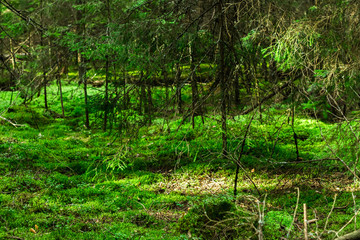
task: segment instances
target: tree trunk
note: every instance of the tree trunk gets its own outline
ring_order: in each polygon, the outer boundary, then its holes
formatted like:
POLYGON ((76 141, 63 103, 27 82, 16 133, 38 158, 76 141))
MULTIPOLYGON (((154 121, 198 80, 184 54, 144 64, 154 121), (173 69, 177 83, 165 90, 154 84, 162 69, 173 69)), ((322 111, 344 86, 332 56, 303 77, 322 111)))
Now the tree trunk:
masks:
POLYGON ((190 66, 190 72, 191 70, 190 77, 192 93, 192 126, 194 129, 195 125, 195 116, 199 114, 201 111, 200 106, 197 106, 198 103, 199 105, 199 94, 198 90, 197 81, 196 70, 194 61, 195 55, 194 51, 193 44, 192 42, 189 42, 189 46, 190 66))
POLYGON ((44 93, 44 107, 47 111, 48 110, 48 106, 47 95, 47 81, 46 72, 44 68, 43 71, 43 77, 44 93))
POLYGON ((144 73, 145 72, 141 71, 139 82, 140 86, 140 95, 139 110, 140 114, 145 114, 146 110, 146 94, 145 83, 143 79, 144 77, 144 73))
MULTIPOLYGON (((108 91, 109 77, 109 66, 110 68, 109 61, 109 57, 107 54, 106 59, 106 68, 105 87, 105 103, 104 105, 105 109, 104 114, 103 131, 106 132, 108 119, 109 103, 108 91)), ((106 34, 109 38, 110 34, 109 29, 109 25, 111 22, 110 0, 107 0, 106 2, 107 16, 107 25, 108 23, 106 34)))
POLYGON ((222 152, 223 156, 227 157, 227 117, 226 106, 227 92, 227 88, 225 76, 225 39, 224 18, 222 10, 223 8, 223 2, 224 1, 220 0, 218 6, 218 11, 220 19, 220 32, 219 51, 220 55, 219 72, 220 85, 221 93, 221 113, 222 135, 222 152))
POLYGON ((80 52, 78 54, 78 63, 79 81, 81 83, 83 83, 84 98, 85 110, 85 126, 86 128, 90 128, 89 118, 88 99, 87 86, 86 69, 84 60, 80 52))
POLYGON ((106 60, 106 66, 105 87, 105 91, 104 108, 104 118, 103 127, 103 131, 106 132, 107 126, 108 117, 109 103, 108 91, 109 75, 109 58, 107 55, 106 60))
POLYGON ((234 103, 236 107, 239 107, 240 105, 240 91, 239 74, 240 76, 239 72, 241 71, 241 66, 237 65, 235 70, 233 82, 234 94, 234 103))
POLYGON ((176 97, 175 95, 177 108, 177 113, 181 114, 183 112, 182 109, 182 94, 181 89, 182 91, 181 82, 181 73, 180 62, 176 63, 176 74, 175 78, 176 88, 176 97))
MULTIPOLYGON (((85 127, 90 129, 89 116, 88 101, 87 86, 86 69, 85 62, 84 58, 81 53, 81 49, 78 52, 78 67, 79 79, 79 83, 84 85, 83 89, 84 93, 85 114, 85 127)), ((77 27, 77 32, 79 36, 81 36, 82 40, 86 39, 85 38, 85 23, 83 22, 79 22, 82 20, 83 16, 83 10, 78 10, 76 13, 77 27)), ((80 5, 84 4, 83 0, 77 0, 76 3, 80 5)))
POLYGON ((152 121, 152 115, 151 117, 152 111, 152 105, 153 105, 152 101, 152 97, 151 84, 147 83, 147 110, 148 120, 148 124, 151 125, 152 121))
POLYGON ((60 98, 62 111, 62 115, 63 119, 65 117, 64 108, 63 100, 62 85, 61 76, 59 72, 57 75, 58 87, 59 85, 60 98))
MULTIPOLYGON (((43 54, 42 58, 43 58, 42 64, 42 68, 43 74, 42 72, 43 78, 44 102, 44 106, 45 110, 48 110, 47 92, 47 73, 45 63, 47 60, 47 54, 44 53, 46 52, 44 49, 45 44, 44 43, 43 31, 40 31, 41 36, 40 37, 40 45, 42 46, 43 50, 43 54)), ((40 12, 41 24, 44 25, 43 12, 43 11, 40 12)), ((41 0, 40 4, 42 7, 43 9, 43 1, 41 0)))
POLYGON ((169 91, 168 76, 167 71, 165 67, 165 65, 162 70, 163 79, 165 87, 165 102, 167 103, 169 100, 169 91))

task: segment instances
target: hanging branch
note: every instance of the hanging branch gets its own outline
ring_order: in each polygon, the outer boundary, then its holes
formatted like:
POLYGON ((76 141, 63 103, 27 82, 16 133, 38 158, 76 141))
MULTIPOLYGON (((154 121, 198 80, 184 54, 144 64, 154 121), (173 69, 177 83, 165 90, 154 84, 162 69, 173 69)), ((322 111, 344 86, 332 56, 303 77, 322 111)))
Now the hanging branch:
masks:
MULTIPOLYGON (((321 136, 326 144, 328 148, 337 160, 341 162, 348 171, 358 180, 360 180, 360 178, 349 166, 344 160, 337 155, 335 151, 330 145, 324 135, 322 131, 322 129, 319 123, 316 112, 315 115, 320 132, 321 136)), ((355 167, 356 169, 356 166, 355 167)))
POLYGON ((291 82, 290 80, 283 85, 282 86, 277 88, 273 90, 274 91, 263 98, 263 99, 254 105, 250 108, 242 112, 241 115, 245 115, 251 112, 261 105, 266 101, 270 99, 283 90, 288 87, 291 82))
POLYGON ((36 22, 36 21, 29 17, 24 15, 21 11, 18 10, 14 7, 7 1, 6 0, 2 0, 0 3, 4 5, 5 7, 18 16, 25 21, 29 23, 34 26, 34 27, 42 32, 46 30, 42 25, 36 22))

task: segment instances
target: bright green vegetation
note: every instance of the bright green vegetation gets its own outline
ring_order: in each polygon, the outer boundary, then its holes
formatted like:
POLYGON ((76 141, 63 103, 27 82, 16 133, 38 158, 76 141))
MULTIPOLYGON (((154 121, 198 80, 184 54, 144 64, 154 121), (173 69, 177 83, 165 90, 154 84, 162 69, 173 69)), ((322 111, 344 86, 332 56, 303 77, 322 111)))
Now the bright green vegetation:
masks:
MULTIPOLYGON (((216 117, 206 120, 203 125, 200 116, 196 118, 196 128, 192 128, 188 121, 177 130, 182 118, 174 117, 170 119, 155 118, 151 126, 142 125, 137 114, 127 123, 138 129, 120 134, 105 133, 95 128, 88 130, 83 125, 84 118, 78 104, 80 96, 75 92, 76 86, 71 84, 63 87, 67 119, 56 118, 49 112, 43 112, 41 98, 36 98, 27 106, 14 104, 3 116, 25 126, 16 128, 2 120, 0 127, 0 219, 1 223, 0 238, 8 239, 15 236, 24 239, 150 239, 258 239, 259 220, 263 224, 262 229, 265 239, 281 239, 290 230, 290 240, 303 238, 303 204, 307 203, 309 220, 318 219, 309 225, 308 235, 330 240, 354 215, 358 208, 360 201, 352 192, 357 191, 359 187, 342 164, 328 160, 306 164, 281 164, 296 159, 293 134, 285 107, 271 108, 263 113, 261 122, 257 116, 253 121, 241 161, 244 167, 240 174, 237 198, 233 197, 233 184, 236 165, 231 159, 235 159, 251 116, 237 116, 228 122, 230 155, 227 160, 221 156, 221 133, 216 117), (258 195, 246 174, 250 176, 262 194, 258 195), (36 235, 28 230, 39 226, 36 235), (296 206, 297 210, 294 221, 293 216, 296 206)), ((329 138, 335 138, 340 125, 320 122, 304 116, 296 119, 295 126, 299 141, 300 157, 306 160, 325 158, 331 155, 321 134, 329 138)), ((49 104, 54 111, 60 112, 56 86, 50 86, 49 104)), ((10 100, 10 92, 0 92, 4 110, 10 100)), ((96 108, 91 110, 91 121, 96 123, 96 108)), ((89 91, 90 98, 96 96, 98 89, 94 88, 89 91)), ((354 229, 353 221, 341 233, 354 229)))
POLYGON ((333 239, 354 231, 360 235, 358 216, 359 210, 360 94, 360 1, 350 0, 307 1, 251 0, 175 0, 1 0, 0 5, 0 239, 199 239, 206 240, 259 239, 333 239))

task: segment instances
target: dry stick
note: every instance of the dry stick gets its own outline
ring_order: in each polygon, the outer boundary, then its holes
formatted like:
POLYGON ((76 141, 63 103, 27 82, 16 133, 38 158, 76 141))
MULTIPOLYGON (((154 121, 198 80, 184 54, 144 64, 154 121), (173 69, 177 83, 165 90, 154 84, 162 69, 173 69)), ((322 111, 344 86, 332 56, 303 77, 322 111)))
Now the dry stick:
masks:
POLYGON ((263 201, 263 205, 262 203, 263 206, 261 210, 261 208, 260 201, 257 200, 258 209, 259 213, 259 221, 258 232, 259 238, 257 239, 262 240, 263 240, 264 237, 263 234, 262 228, 264 224, 264 220, 265 216, 264 211, 265 213, 265 207, 266 199, 267 195, 266 194, 263 201))
POLYGON ((326 228, 328 224, 329 219, 335 207, 336 200, 337 198, 337 194, 335 194, 333 204, 331 209, 326 219, 326 220, 323 231, 321 235, 326 231, 326 228))
MULTIPOLYGON (((356 199, 355 201, 356 195, 355 197, 354 192, 352 192, 352 196, 354 205, 354 210, 356 215, 357 208, 356 207, 356 199)), ((356 216, 355 215, 354 223, 354 230, 356 230, 357 220, 356 216)))
POLYGON ((6 236, 6 238, 13 239, 22 240, 24 239, 19 237, 13 236, 6 236))
MULTIPOLYGON (((358 230, 351 233, 345 235, 334 240, 355 240, 360 238, 360 230, 358 230)), ((359 213, 360 211, 359 209, 352 218, 337 232, 336 233, 335 232, 336 236, 348 226, 359 213)))
MULTIPOLYGON (((235 176, 234 185, 234 196, 236 199, 237 191, 237 186, 238 176, 240 168, 243 170, 247 178, 250 180, 260 196, 262 195, 256 185, 246 171, 242 165, 240 161, 242 157, 246 140, 251 124, 256 114, 256 112, 255 112, 250 120, 249 124, 248 125, 242 142, 241 149, 239 156, 237 160, 234 159, 234 160, 237 165, 235 176)), ((235 150, 235 151, 236 152, 238 149, 235 150)))
POLYGON ((14 123, 8 119, 5 118, 1 116, 0 115, 0 119, 4 120, 5 121, 6 121, 12 125, 16 128, 19 127, 23 127, 27 125, 23 125, 14 123))
POLYGON ((338 158, 324 158, 322 159, 317 159, 309 160, 301 161, 285 162, 273 162, 273 164, 294 164, 309 163, 323 161, 330 160, 330 161, 334 160, 338 161, 338 158))
POLYGON ((307 208, 306 203, 303 204, 304 214, 304 239, 307 240, 308 240, 308 233, 307 224, 308 226, 307 221, 307 208))
POLYGON ((350 233, 337 238, 334 240, 356 240, 360 239, 360 230, 358 230, 350 233))
POLYGON ((288 231, 287 236, 287 238, 289 238, 292 227, 294 224, 296 216, 299 203, 300 195, 300 191, 298 187, 296 187, 297 193, 297 200, 293 216, 293 219, 288 231))
POLYGON ((319 225, 317 219, 318 221, 317 213, 316 209, 313 209, 313 211, 316 221, 315 220, 316 226, 316 228, 315 233, 317 237, 317 239, 320 239, 319 234, 319 225))

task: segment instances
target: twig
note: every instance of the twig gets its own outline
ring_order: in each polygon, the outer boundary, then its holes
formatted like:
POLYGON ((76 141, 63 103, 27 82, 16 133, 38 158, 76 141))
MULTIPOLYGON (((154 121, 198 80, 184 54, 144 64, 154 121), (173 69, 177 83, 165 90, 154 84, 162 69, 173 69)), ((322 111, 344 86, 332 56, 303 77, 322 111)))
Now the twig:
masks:
POLYGON ((327 140, 323 134, 322 129, 319 123, 319 121, 317 117, 316 112, 315 115, 320 132, 321 135, 327 146, 332 153, 338 161, 340 161, 357 180, 360 180, 359 176, 357 176, 357 174, 346 164, 344 160, 337 156, 336 152, 333 149, 330 145, 327 140))
MULTIPOLYGON (((321 240, 320 236, 319 235, 319 226, 318 221, 315 221, 316 227, 315 234, 317 238, 317 239, 321 240)), ((316 220, 317 218, 318 220, 317 213, 316 209, 313 209, 313 212, 316 220)))
POLYGON ((292 227, 294 225, 296 216, 299 203, 300 195, 300 191, 298 187, 296 187, 297 193, 297 200, 293 216, 293 219, 288 231, 287 235, 287 239, 289 238, 292 227))
POLYGON ((13 236, 6 236, 6 238, 15 239, 19 240, 23 240, 24 239, 19 237, 13 236))
MULTIPOLYGON (((360 232, 359 234, 360 229, 356 231, 351 233, 336 239, 337 240, 352 240, 359 239, 360 232)), ((358 210, 352 218, 337 232, 336 231, 336 235, 337 237, 339 233, 345 229, 343 228, 346 228, 354 219, 359 214, 360 210, 358 210)))
POLYGON ((283 162, 273 162, 273 164, 294 164, 309 163, 322 161, 329 160, 339 160, 336 158, 324 158, 322 159, 315 159, 311 160, 299 161, 283 162))
MULTIPOLYGON (((355 201, 356 195, 355 197, 354 192, 352 192, 352 196, 354 205, 354 210, 356 215, 357 208, 356 205, 356 199, 355 201)), ((354 230, 356 230, 357 220, 356 216, 355 215, 354 223, 354 230)))
POLYGON ((308 233, 307 224, 308 226, 307 217, 307 208, 306 203, 303 204, 304 214, 304 239, 307 240, 308 240, 308 233))
POLYGON ((265 207, 266 199, 267 195, 266 194, 263 201, 261 205, 260 203, 261 202, 257 200, 258 209, 259 213, 259 221, 258 230, 257 228, 259 240, 263 240, 264 238, 262 228, 265 222, 264 220, 265 216, 265 207), (261 210, 261 206, 262 204, 262 208, 261 210))
POLYGON ((326 219, 325 226, 324 224, 323 234, 326 230, 326 228, 328 224, 329 219, 335 207, 336 200, 337 198, 337 194, 335 194, 333 204, 331 209, 326 219))

